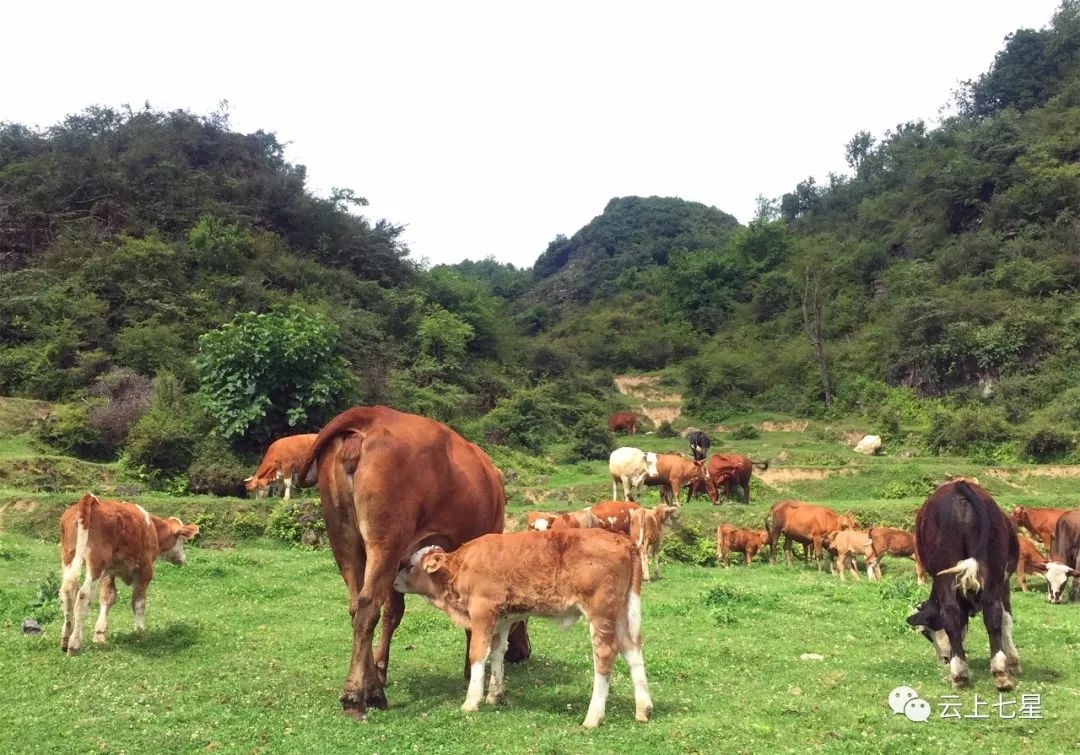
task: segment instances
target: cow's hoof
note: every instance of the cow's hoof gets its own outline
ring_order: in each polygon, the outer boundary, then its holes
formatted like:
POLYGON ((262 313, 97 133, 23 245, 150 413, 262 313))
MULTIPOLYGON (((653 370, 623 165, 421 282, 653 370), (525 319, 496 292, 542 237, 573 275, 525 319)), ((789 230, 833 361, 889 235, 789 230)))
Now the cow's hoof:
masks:
POLYGON ((65 640, 61 640, 60 644, 60 648, 62 653, 66 653, 68 649, 68 642, 65 640))
POLYGON ((995 686, 999 691, 1008 691, 1012 689, 1014 685, 1014 682, 1011 676, 1005 672, 997 672, 993 674, 995 686))
POLYGON ((104 644, 106 641, 106 633, 99 633, 95 632, 93 636, 92 641, 97 644, 104 644))
POLYGON ((79 655, 82 651, 81 647, 71 646, 69 645, 65 651, 68 656, 73 657, 79 655))
POLYGON ((1022 674, 1022 667, 1018 659, 1014 660, 1009 660, 1007 663, 1007 670, 1012 673, 1016 675, 1022 674))
POLYGON ((479 704, 475 702, 466 701, 461 707, 461 711, 467 713, 473 713, 478 712, 479 708, 479 704))
POLYGON ((345 692, 339 697, 342 705, 342 712, 347 716, 361 722, 366 721, 366 706, 361 696, 355 692, 345 692))
POLYGON ((954 688, 959 689, 967 689, 970 685, 970 681, 969 676, 965 675, 961 676, 955 676, 950 679, 954 688))
POLYGON ((635 720, 642 722, 647 722, 651 720, 652 713, 653 709, 651 705, 637 709, 635 713, 635 720))
POLYGON ((388 709, 388 702, 383 688, 379 688, 371 689, 366 692, 365 699, 367 706, 381 710, 388 709))
POLYGON ((485 700, 487 704, 492 705, 497 705, 504 701, 504 693, 501 692, 496 694, 490 693, 486 696, 485 700))
POLYGON ((504 655, 505 661, 511 663, 519 663, 528 659, 531 654, 531 647, 515 645, 511 644, 508 648, 504 655))

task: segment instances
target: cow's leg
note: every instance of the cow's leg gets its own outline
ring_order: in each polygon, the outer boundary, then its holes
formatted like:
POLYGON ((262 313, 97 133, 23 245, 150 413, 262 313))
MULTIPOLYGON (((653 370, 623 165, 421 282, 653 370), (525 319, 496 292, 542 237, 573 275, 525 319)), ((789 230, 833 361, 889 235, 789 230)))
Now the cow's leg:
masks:
POLYGON ((101 580, 99 595, 99 616, 94 629, 93 642, 98 644, 106 642, 108 623, 108 614, 116 600, 117 594, 114 577, 106 576, 101 580))
POLYGON ((785 533, 784 540, 784 548, 785 564, 788 566, 792 566, 792 539, 785 533))
MULTIPOLYGON (((823 570, 823 565, 824 559, 822 551, 823 550, 821 537, 815 534, 812 538, 814 552, 814 556, 817 563, 819 573, 823 570)), ((831 570, 831 564, 830 566, 830 572, 831 570)))
POLYGON ((649 568, 647 546, 643 544, 641 548, 638 552, 638 555, 642 570, 642 579, 645 581, 651 581, 651 577, 649 572, 649 568))
POLYGON ((400 623, 404 613, 404 595, 392 589, 390 596, 382 608, 381 634, 380 639, 374 654, 374 659, 381 683, 385 685, 386 683, 391 641, 394 632, 400 623))
POLYGON ((988 595, 989 590, 984 593, 982 609, 984 623, 989 637, 991 661, 990 666, 995 685, 1001 691, 1011 690, 1013 686, 1013 681, 1008 668, 1008 659, 1004 649, 1002 638, 1003 632, 1003 608, 1000 601, 988 595))
POLYGON ((370 548, 367 553, 363 581, 357 596, 355 613, 353 617, 354 641, 354 652, 345 690, 349 703, 354 703, 362 696, 363 704, 385 710, 387 704, 384 687, 374 661, 372 642, 375 628, 379 620, 381 610, 391 597, 398 564, 398 555, 405 548, 396 542, 380 543, 378 549, 370 548))
POLYGON ((750 485, 748 481, 742 483, 743 493, 743 504, 748 505, 750 501, 750 485))
POLYGON ((653 707, 647 681, 641 649, 642 645, 640 629, 640 596, 631 592, 627 602, 626 612, 620 615, 616 621, 616 636, 620 648, 629 668, 634 687, 635 701, 635 718, 639 721, 648 721, 651 717, 653 707))
POLYGON ((1013 630, 1014 624, 1011 612, 1011 599, 1006 588, 1003 592, 1003 598, 1001 602, 1002 610, 1002 649, 1006 656, 1007 668, 1015 674, 1019 675, 1022 671, 1018 652, 1013 639, 1013 630))
MULTIPOLYGON (((1070 602, 1080 602, 1080 578, 1074 576, 1070 595, 1070 602)), ((1080 551, 1079 549, 1073 567, 1076 571, 1080 571, 1080 551)))
POLYGON ((613 474, 612 479, 612 483, 613 489, 612 496, 612 500, 618 500, 617 493, 617 487, 618 483, 616 478, 613 474))
POLYGON ((967 627, 967 614, 955 601, 955 600, 940 606, 943 616, 944 630, 948 638, 950 651, 949 665, 951 681, 956 688, 966 687, 969 683, 969 674, 963 642, 967 627))
POLYGON ((1016 568, 1016 574, 1021 588, 1023 592, 1028 592, 1028 588, 1026 582, 1026 574, 1024 566, 1024 558, 1021 556, 1018 560, 1016 568))
POLYGON ((857 557, 854 553, 849 553, 848 556, 850 560, 848 561, 854 580, 856 581, 860 581, 860 577, 859 572, 857 566, 857 557))
POLYGON ((622 500, 627 501, 631 501, 630 492, 630 480, 628 476, 624 475, 620 477, 621 479, 623 487, 623 494, 624 496, 622 500))
POLYGON ((460 709, 465 712, 476 712, 483 696, 484 669, 490 652, 495 624, 494 616, 487 612, 481 611, 471 611, 470 615, 471 621, 471 634, 469 646, 470 678, 466 698, 460 709))
POLYGON ((509 637, 509 646, 505 654, 505 661, 512 663, 516 663, 524 661, 530 657, 531 653, 531 644, 529 638, 527 624, 527 620, 522 620, 514 623, 511 627, 509 637))
POLYGON ((290 500, 292 484, 293 484, 293 478, 291 474, 289 475, 285 475, 283 478, 284 491, 283 500, 287 501, 290 500))
POLYGON ((917 583, 922 586, 926 581, 926 572, 917 554, 914 557, 917 579, 917 583))
POLYGON ((80 556, 76 554, 76 559, 64 571, 59 595, 63 613, 63 625, 60 640, 61 652, 67 652, 69 639, 75 626, 74 619, 74 610, 79 588, 79 579, 82 561, 80 556))
POLYGON ((145 631, 145 613, 147 598, 147 589, 152 577, 152 572, 144 574, 142 573, 137 574, 132 584, 133 589, 132 594, 132 606, 134 618, 134 629, 137 631, 145 631))
POLYGON ((496 627, 490 654, 491 662, 491 669, 486 702, 493 705, 501 702, 505 695, 504 680, 504 657, 508 644, 508 636, 510 629, 509 623, 505 622, 496 627))
POLYGON ((78 654, 82 651, 83 628, 93 595, 98 586, 101 576, 100 572, 96 578, 93 574, 93 563, 88 563, 85 577, 75 599, 72 623, 72 630, 68 641, 67 652, 71 657, 78 654))
POLYGON ((608 692, 610 684, 610 676, 616 653, 616 628, 610 620, 594 618, 590 620, 590 635, 592 640, 594 667, 594 678, 593 693, 583 726, 587 728, 594 728, 600 725, 605 715, 608 692))

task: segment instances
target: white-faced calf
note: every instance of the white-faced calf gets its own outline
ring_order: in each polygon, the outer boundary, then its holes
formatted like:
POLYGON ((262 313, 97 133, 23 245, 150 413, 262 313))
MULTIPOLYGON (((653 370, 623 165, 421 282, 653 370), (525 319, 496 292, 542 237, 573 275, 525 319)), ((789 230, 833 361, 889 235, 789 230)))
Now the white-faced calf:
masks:
POLYGON ((649 720, 652 709, 642 654, 640 589, 642 576, 637 547, 625 536, 598 529, 571 529, 541 532, 533 531, 484 535, 449 553, 435 546, 418 550, 398 573, 394 586, 398 592, 423 594, 457 624, 471 632, 469 655, 471 670, 468 692, 461 710, 475 712, 483 695, 483 680, 486 660, 492 658, 487 703, 496 704, 504 695, 503 656, 511 623, 529 616, 548 617, 568 626, 584 614, 589 622, 594 664, 593 696, 583 726, 598 727, 604 716, 612 666, 619 652, 627 660, 634 686, 637 721, 649 720))
POLYGON ((61 538, 60 547, 63 573, 60 597, 65 617, 61 637, 61 649, 71 655, 79 654, 82 646, 83 624, 94 592, 100 581, 100 614, 95 626, 93 639, 95 643, 105 643, 108 613, 116 599, 115 576, 133 586, 132 602, 135 630, 143 630, 147 587, 153 576, 153 560, 161 558, 178 565, 186 564, 185 542, 199 534, 198 525, 185 525, 175 517, 164 519, 154 516, 135 504, 110 500, 100 500, 91 494, 86 494, 63 513, 60 520, 61 538), (79 581, 83 565, 87 573, 80 588, 79 581))

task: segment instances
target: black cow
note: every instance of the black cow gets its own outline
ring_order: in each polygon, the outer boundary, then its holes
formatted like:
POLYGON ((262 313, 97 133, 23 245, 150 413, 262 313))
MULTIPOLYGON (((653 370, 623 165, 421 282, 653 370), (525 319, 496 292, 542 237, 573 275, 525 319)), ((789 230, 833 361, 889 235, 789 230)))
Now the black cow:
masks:
POLYGON ((920 561, 933 579, 931 594, 906 621, 913 626, 922 627, 922 632, 934 646, 940 659, 948 663, 953 684, 958 687, 967 686, 969 679, 963 643, 969 617, 981 611, 990 640, 991 670, 998 690, 1013 689, 1013 674, 1020 674, 1020 662, 1014 642, 1008 578, 1015 569, 1019 554, 1019 544, 1013 524, 984 489, 973 482, 955 481, 938 487, 916 513, 916 545, 920 561))
POLYGON ((711 445, 710 440, 704 432, 700 431, 693 431, 687 437, 689 441, 694 460, 699 461, 704 460, 711 445))
POLYGON ((1066 513, 1059 518, 1055 527, 1049 559, 1046 563, 1033 565, 1034 569, 1044 573, 1048 582, 1048 601, 1053 604, 1060 604, 1063 591, 1069 577, 1074 577, 1070 598, 1073 603, 1080 601, 1080 510, 1074 510, 1066 513))

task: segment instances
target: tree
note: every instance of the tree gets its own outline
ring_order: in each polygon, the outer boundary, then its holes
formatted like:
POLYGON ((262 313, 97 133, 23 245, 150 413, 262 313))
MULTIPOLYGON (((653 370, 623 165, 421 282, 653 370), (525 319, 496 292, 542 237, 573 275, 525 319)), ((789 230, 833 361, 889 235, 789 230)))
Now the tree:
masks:
POLYGON ((860 167, 873 148, 875 141, 873 136, 868 132, 864 130, 859 130, 845 146, 845 159, 850 168, 859 174, 860 167))
POLYGON ((316 428, 354 396, 355 380, 346 361, 338 352, 338 327, 325 317, 293 306, 286 310, 259 314, 249 312, 238 315, 229 323, 199 337, 199 352, 195 364, 204 408, 217 420, 217 431, 226 438, 243 437, 259 444, 293 429, 316 428))
POLYGON ((802 298, 802 316, 804 331, 808 337, 820 370, 824 402, 827 407, 832 406, 832 398, 826 358, 824 351, 822 332, 822 325, 824 309, 824 295, 822 290, 820 269, 814 270, 808 265, 804 272, 802 298))

